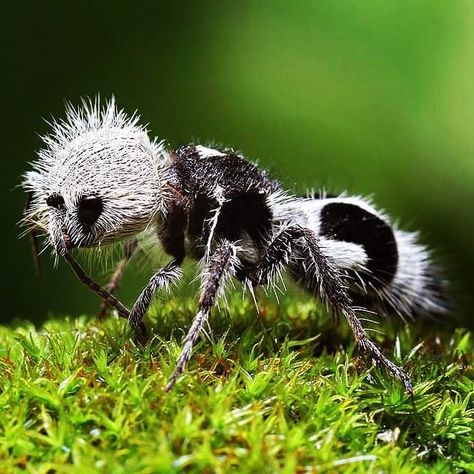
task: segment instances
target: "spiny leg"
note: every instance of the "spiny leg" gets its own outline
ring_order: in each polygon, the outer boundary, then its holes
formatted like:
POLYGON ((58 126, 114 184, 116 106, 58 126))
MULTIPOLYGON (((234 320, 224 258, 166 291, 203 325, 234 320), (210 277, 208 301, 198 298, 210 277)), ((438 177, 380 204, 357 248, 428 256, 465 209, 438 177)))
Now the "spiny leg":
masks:
POLYGON ((109 305, 116 309, 119 315, 124 318, 129 318, 130 313, 129 309, 125 306, 108 291, 95 282, 92 278, 88 276, 77 261, 67 252, 64 257, 71 267, 81 283, 93 291, 109 305))
POLYGON ((157 290, 164 288, 168 288, 171 284, 175 283, 181 276, 181 270, 176 262, 173 260, 167 265, 151 277, 148 284, 142 291, 135 303, 130 313, 128 320, 135 333, 140 340, 145 340, 146 336, 146 329, 142 319, 146 313, 157 290))
POLYGON ((374 359, 378 363, 386 367, 391 374, 403 383, 406 392, 413 394, 413 386, 407 374, 383 354, 378 346, 372 341, 371 341, 359 320, 353 307, 345 286, 336 266, 322 253, 316 236, 310 229, 303 229, 303 237, 307 244, 309 253, 314 260, 314 266, 322 297, 338 313, 343 315, 346 319, 354 335, 357 345, 364 351, 368 352, 374 359))
POLYGON ((232 274, 235 268, 235 248, 229 241, 223 241, 210 256, 203 273, 204 275, 201 288, 199 304, 199 309, 185 338, 183 348, 178 359, 176 366, 166 386, 166 391, 170 391, 178 378, 183 372, 191 356, 193 347, 209 317, 210 311, 214 304, 219 291, 223 286, 225 278, 228 274, 232 274))
POLYGON ((351 303, 345 284, 335 264, 322 253, 317 237, 311 230, 299 227, 287 227, 274 237, 270 243, 255 273, 254 284, 264 284, 275 276, 284 266, 288 264, 296 251, 303 251, 303 256, 310 264, 309 271, 314 272, 315 282, 318 286, 317 293, 337 314, 342 314, 346 319, 354 335, 357 344, 362 350, 366 351, 380 364, 386 367, 390 373, 402 382, 407 392, 413 394, 413 388, 410 380, 406 373, 387 358, 376 344, 370 340, 365 330, 362 326, 351 303), (297 244, 296 240, 303 240, 306 245, 297 244))
MULTIPOLYGON (((137 239, 133 239, 125 245, 125 249, 124 256, 118 263, 106 287, 109 293, 113 294, 117 289, 123 277, 124 272, 127 265, 133 255, 137 249, 138 245, 137 239)), ((106 316, 108 305, 106 300, 102 300, 98 315, 98 319, 102 319, 106 316)))
POLYGON ((295 227, 285 227, 276 234, 269 243, 264 252, 259 263, 253 273, 250 279, 252 284, 255 286, 265 285, 270 282, 273 282, 277 276, 281 274, 283 270, 288 264, 290 259, 294 255, 295 241, 298 237, 300 229, 295 227))

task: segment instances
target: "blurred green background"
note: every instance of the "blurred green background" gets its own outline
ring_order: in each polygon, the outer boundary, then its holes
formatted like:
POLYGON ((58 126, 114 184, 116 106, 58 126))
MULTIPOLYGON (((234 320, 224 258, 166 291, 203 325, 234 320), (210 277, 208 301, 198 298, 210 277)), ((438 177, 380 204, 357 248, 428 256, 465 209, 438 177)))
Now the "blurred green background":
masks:
MULTIPOLYGON (((272 171, 286 185, 300 192, 310 187, 374 195, 377 204, 386 209, 408 229, 420 229, 424 241, 432 246, 450 278, 460 309, 455 316, 469 323, 473 285, 474 121, 474 3, 453 1, 435 2, 310 1, 272 2, 249 1, 177 2, 145 1, 20 1, 3 18, 3 115, 2 212, 3 309, 0 315, 5 322, 17 317, 40 321, 49 315, 78 314, 97 309, 97 299, 77 282, 63 262, 55 271, 50 258, 45 259, 46 274, 41 282, 35 278, 28 239, 17 240, 24 199, 21 190, 14 189, 41 144, 37 134, 49 131, 43 117, 62 115, 65 98, 77 103, 81 96, 116 95, 119 104, 131 113, 137 108, 154 133, 174 146, 194 140, 217 141, 237 148, 272 171)), ((129 304, 147 278, 148 272, 129 272, 122 294, 129 304)))

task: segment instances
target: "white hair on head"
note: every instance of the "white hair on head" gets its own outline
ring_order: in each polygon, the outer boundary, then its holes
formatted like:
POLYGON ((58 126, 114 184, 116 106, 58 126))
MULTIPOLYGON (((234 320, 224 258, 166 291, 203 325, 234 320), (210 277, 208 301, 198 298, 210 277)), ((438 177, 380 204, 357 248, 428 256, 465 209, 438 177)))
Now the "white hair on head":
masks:
POLYGON ((166 163, 168 155, 162 142, 149 138, 146 127, 139 124, 140 117, 136 112, 130 116, 116 106, 114 97, 103 103, 98 95, 95 99, 83 99, 80 108, 67 103, 65 119, 51 121, 52 132, 42 137, 45 147, 38 152, 38 159, 31 164, 33 169, 24 175, 23 187, 31 194, 31 201, 24 219, 25 225, 47 232, 47 245, 52 245, 57 254, 63 254, 68 247, 93 247, 117 241, 140 232, 159 220, 159 215, 163 212, 166 198, 163 184, 167 179, 166 163))

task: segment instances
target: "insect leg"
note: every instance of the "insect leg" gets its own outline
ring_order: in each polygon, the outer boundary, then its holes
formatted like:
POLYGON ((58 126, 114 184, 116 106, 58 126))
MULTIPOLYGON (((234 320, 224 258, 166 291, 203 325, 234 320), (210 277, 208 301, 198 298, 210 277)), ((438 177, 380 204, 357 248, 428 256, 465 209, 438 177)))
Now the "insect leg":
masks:
POLYGON ((126 307, 116 298, 108 291, 95 282, 93 279, 88 276, 76 260, 69 253, 65 253, 64 257, 71 267, 78 278, 81 282, 83 284, 100 296, 103 300, 107 301, 107 304, 115 308, 120 316, 124 318, 128 318, 130 313, 129 309, 126 307))
POLYGON ((254 286, 264 285, 273 281, 278 274, 288 265, 290 258, 294 255, 295 241, 300 233, 300 229, 296 227, 286 227, 279 231, 268 244, 260 261, 253 273, 251 280, 254 286))
POLYGON ((223 286, 226 276, 232 274, 235 267, 235 248, 229 241, 223 241, 210 256, 203 274, 198 311, 186 336, 183 347, 174 370, 166 386, 166 391, 170 391, 178 378, 184 370, 191 356, 193 347, 199 336, 204 325, 208 320, 211 309, 215 303, 219 291, 223 286))
MULTIPOLYGON (((137 239, 134 239, 126 244, 125 249, 124 256, 118 263, 106 287, 110 294, 114 293, 117 289, 123 277, 124 272, 127 265, 132 256, 137 249, 138 245, 137 239)), ((106 300, 102 300, 98 315, 98 319, 102 319, 106 316, 108 305, 106 300)))
POLYGON ((358 318, 354 309, 351 305, 351 301, 344 283, 335 265, 322 252, 315 233, 308 229, 302 229, 303 237, 306 244, 307 253, 310 258, 310 264, 314 269, 316 280, 318 282, 319 292, 324 300, 332 307, 337 314, 342 314, 346 319, 354 335, 357 345, 364 351, 368 352, 378 364, 383 365, 392 375, 403 383, 406 392, 413 394, 413 386, 407 374, 383 354, 378 346, 370 339, 358 318))
MULTIPOLYGON (((361 324, 351 303, 344 280, 341 277, 337 267, 321 250, 317 237, 312 230, 294 226, 283 229, 270 243, 255 273, 255 284, 264 284, 270 279, 274 277, 282 267, 289 264, 296 251, 304 258, 306 272, 314 275, 314 282, 311 286, 305 285, 324 300, 337 315, 344 315, 354 335, 357 345, 372 356, 376 362, 386 367, 391 374, 403 383, 405 390, 409 393, 413 393, 413 388, 409 378, 402 369, 386 358, 377 345, 370 340, 365 330, 361 324)), ((309 276, 305 275, 307 282, 309 276)))
POLYGON ((173 260, 167 265, 151 277, 147 286, 142 291, 135 303, 131 311, 128 319, 131 326, 134 330, 137 336, 143 340, 146 336, 146 329, 143 323, 143 318, 147 311, 151 303, 153 297, 157 290, 163 288, 167 288, 181 277, 181 271, 177 263, 173 260))

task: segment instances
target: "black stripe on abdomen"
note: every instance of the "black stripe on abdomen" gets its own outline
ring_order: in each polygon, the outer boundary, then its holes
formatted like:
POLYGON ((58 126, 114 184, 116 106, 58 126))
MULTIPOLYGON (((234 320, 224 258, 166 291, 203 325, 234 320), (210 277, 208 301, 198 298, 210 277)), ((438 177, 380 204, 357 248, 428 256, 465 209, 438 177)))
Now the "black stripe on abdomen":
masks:
POLYGON ((377 216, 354 204, 334 202, 328 204, 322 208, 320 216, 320 235, 333 239, 362 245, 368 257, 367 268, 373 273, 369 277, 370 281, 376 288, 390 283, 396 274, 398 261, 398 253, 396 241, 391 227, 377 216))

